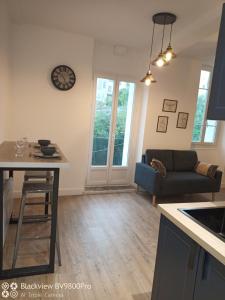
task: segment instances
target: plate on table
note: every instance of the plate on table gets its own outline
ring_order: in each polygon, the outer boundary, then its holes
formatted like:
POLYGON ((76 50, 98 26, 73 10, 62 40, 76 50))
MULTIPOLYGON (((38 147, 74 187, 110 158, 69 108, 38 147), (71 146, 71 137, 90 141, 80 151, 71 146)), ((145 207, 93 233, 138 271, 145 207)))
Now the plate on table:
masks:
POLYGON ((32 154, 35 155, 33 156, 38 158, 53 159, 60 159, 61 157, 59 153, 57 153, 57 152, 52 155, 46 155, 42 154, 44 153, 39 152, 32 154))
MULTIPOLYGON (((35 143, 31 145, 34 146, 32 147, 39 149, 40 149, 40 144, 36 143, 35 143)), ((55 147, 57 145, 53 144, 50 144, 47 146, 51 147, 55 147)))

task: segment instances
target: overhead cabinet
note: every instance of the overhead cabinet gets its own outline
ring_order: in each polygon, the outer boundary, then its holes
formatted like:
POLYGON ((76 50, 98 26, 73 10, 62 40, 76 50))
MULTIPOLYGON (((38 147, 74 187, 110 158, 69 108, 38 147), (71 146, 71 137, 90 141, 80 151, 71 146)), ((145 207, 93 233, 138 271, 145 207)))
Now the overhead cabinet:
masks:
POLYGON ((214 120, 225 120, 225 4, 223 4, 223 7, 222 16, 219 34, 215 61, 213 74, 209 102, 208 110, 207 115, 207 119, 214 120))

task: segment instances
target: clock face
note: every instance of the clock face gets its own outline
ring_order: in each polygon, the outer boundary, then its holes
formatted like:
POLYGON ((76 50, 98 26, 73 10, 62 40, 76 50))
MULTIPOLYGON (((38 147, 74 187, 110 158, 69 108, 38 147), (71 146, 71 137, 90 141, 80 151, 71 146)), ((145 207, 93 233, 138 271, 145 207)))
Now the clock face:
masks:
POLYGON ((74 85, 76 81, 76 77, 74 71, 69 67, 65 65, 58 65, 60 66, 55 67, 52 72, 51 75, 51 79, 54 86, 60 90, 66 91, 72 88, 74 85))

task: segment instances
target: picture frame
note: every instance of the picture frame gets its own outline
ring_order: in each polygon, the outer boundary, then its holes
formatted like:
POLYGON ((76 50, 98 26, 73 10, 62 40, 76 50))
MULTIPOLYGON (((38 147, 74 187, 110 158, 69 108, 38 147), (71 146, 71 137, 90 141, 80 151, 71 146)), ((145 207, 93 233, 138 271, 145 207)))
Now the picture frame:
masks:
POLYGON ((189 113, 183 112, 179 112, 178 114, 177 123, 176 127, 182 129, 186 129, 187 127, 188 120, 189 116, 189 113))
POLYGON ((165 133, 167 132, 168 121, 169 117, 167 116, 158 116, 158 120, 157 125, 156 132, 165 133))
POLYGON ((178 100, 177 102, 177 100, 165 99, 164 98, 162 111, 167 112, 169 112, 176 113, 177 109, 178 100))

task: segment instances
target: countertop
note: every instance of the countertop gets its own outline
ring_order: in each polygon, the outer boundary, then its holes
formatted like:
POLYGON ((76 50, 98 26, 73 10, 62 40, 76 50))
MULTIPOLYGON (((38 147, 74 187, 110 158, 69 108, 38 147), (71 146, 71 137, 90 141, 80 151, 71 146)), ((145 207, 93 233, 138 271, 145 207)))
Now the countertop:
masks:
POLYGON ((65 168, 69 166, 69 164, 66 158, 62 152, 56 144, 56 146, 57 150, 60 155, 61 159, 45 158, 37 158, 33 156, 33 154, 35 150, 32 144, 29 144, 24 151, 23 156, 19 157, 16 157, 15 152, 15 146, 16 146, 15 142, 9 141, 4 141, 0 146, 0 168, 25 168, 23 167, 32 168, 65 168))
POLYGON ((177 209, 185 209, 202 208, 221 207, 225 207, 225 201, 220 202, 210 202, 188 203, 159 204, 158 207, 159 211, 165 216, 173 223, 183 231, 195 241, 203 248, 222 263, 225 265, 225 242, 224 242, 218 238, 213 234, 198 224, 180 211, 177 209))

